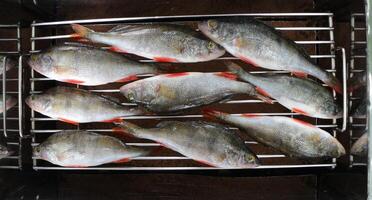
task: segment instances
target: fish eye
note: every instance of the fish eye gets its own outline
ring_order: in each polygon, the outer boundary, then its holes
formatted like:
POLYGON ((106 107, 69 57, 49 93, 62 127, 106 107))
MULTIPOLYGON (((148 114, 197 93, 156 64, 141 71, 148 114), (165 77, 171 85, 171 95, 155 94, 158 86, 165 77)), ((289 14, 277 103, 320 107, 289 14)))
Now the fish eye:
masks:
POLYGON ((214 42, 210 41, 208 44, 207 48, 208 46, 208 50, 209 48, 211 50, 215 48, 216 46, 214 42))
POLYGON ((253 157, 255 156, 249 155, 247 157, 248 162, 254 162, 255 158, 253 157))
POLYGON ((134 101, 134 93, 132 92, 128 92, 127 96, 128 100, 133 101, 134 101))
POLYGON ((215 20, 208 20, 207 23, 209 28, 212 29, 216 29, 218 24, 217 25, 217 21, 215 20))

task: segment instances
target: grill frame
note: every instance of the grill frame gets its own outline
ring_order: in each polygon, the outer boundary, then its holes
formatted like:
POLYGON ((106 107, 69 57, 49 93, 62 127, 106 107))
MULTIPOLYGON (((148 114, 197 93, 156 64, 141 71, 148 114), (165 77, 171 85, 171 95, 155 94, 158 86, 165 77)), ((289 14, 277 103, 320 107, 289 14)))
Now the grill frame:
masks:
MULTIPOLYGON (((362 22, 365 22, 365 13, 352 13, 350 20, 351 31, 350 32, 351 36, 350 41, 350 62, 349 77, 351 78, 356 73, 361 73, 366 72, 366 64, 362 68, 364 69, 354 69, 356 68, 355 64, 357 59, 362 59, 366 62, 366 51, 362 55, 356 51, 361 48, 360 46, 366 47, 366 43, 365 39, 356 40, 356 36, 357 32, 362 32, 365 36, 366 27, 360 27, 356 26, 356 22, 362 20, 362 22)), ((367 129, 367 118, 359 118, 365 121, 357 123, 355 121, 355 117, 354 119, 351 114, 348 119, 350 126, 349 130, 350 140, 350 149, 354 143, 361 135, 355 137, 355 130, 359 128, 363 128, 364 126, 364 131, 368 130, 367 129)), ((367 161, 360 158, 355 159, 353 155, 349 154, 349 162, 350 162, 349 166, 350 168, 362 166, 362 167, 367 166, 367 161)), ((349 105, 351 109, 355 100, 359 100, 362 98, 359 93, 359 95, 355 96, 355 93, 351 92, 349 94, 349 105)))
MULTIPOLYGON (((6 110, 0 115, 2 115, 1 119, 3 126, 1 131, 7 141, 7 144, 11 147, 12 151, 14 151, 13 155, 3 158, 0 162, 0 169, 15 169, 22 170, 22 148, 23 128, 23 101, 22 97, 23 91, 23 69, 22 64, 23 56, 21 56, 21 29, 20 22, 16 24, 0 24, 0 31, 7 29, 14 29, 14 38, 0 38, 0 42, 14 43, 16 51, 4 50, 0 50, 0 54, 7 55, 1 62, 5 67, 5 60, 8 59, 8 56, 13 56, 17 57, 17 69, 13 69, 10 71, 17 70, 17 77, 13 78, 8 78, 7 73, 4 66, 3 69, 4 69, 1 80, 3 91, 2 89, 2 94, 3 102, 5 99, 4 94, 17 94, 17 105, 10 109, 18 109, 17 116, 13 116, 9 117, 6 110), (17 82, 17 87, 16 91, 8 91, 7 86, 7 82, 17 82), (18 121, 17 127, 12 126, 9 128, 6 124, 10 121, 18 121)), ((4 103, 3 108, 5 110, 6 106, 4 103)))
MULTIPOLYGON (((69 35, 57 35, 36 37, 37 30, 44 27, 55 27, 68 25, 72 23, 86 24, 119 23, 155 22, 172 21, 192 21, 209 18, 232 16, 247 16, 274 20, 287 19, 298 19, 314 17, 324 17, 328 22, 328 27, 285 27, 279 28, 279 30, 286 31, 304 30, 305 31, 329 31, 329 40, 305 41, 296 41, 300 44, 329 45, 330 53, 326 55, 311 55, 312 58, 323 59, 330 59, 331 63, 331 68, 326 71, 336 74, 336 49, 334 40, 333 13, 251 13, 249 14, 229 14, 207 15, 193 15, 171 16, 142 17, 120 18, 93 19, 83 20, 72 20, 64 21, 44 22, 38 23, 34 21, 31 25, 31 53, 40 52, 36 48, 36 42, 45 40, 66 39, 69 35)), ((33 169, 38 170, 221 170, 220 168, 204 167, 108 167, 102 166, 86 168, 74 168, 50 166, 39 166, 37 159, 33 157, 33 169)), ((327 168, 332 169, 336 167, 336 160, 334 157, 330 163, 322 164, 298 165, 266 165, 253 169, 271 169, 278 168, 282 169, 291 168, 327 168)), ((32 147, 38 144, 35 139, 35 134, 42 134, 48 132, 54 132, 58 131, 57 129, 49 130, 41 130, 35 129, 37 121, 55 121, 57 120, 46 117, 39 118, 35 117, 35 112, 31 109, 31 125, 32 147)), ((30 95, 42 92, 35 89, 35 82, 40 81, 50 81, 50 79, 45 77, 41 78, 35 78, 35 73, 32 69, 30 78, 31 88, 30 95)), ((332 135, 336 138, 336 132, 340 129, 336 120, 332 120, 332 124, 316 125, 321 128, 332 128, 332 135)), ((125 119, 136 119, 161 118, 165 119, 172 118, 181 118, 180 116, 135 116, 122 118, 125 119)), ((260 100, 231 100, 223 103, 231 104, 254 103, 262 103, 260 100)), ((266 115, 297 116, 297 113, 285 112, 287 113, 256 113, 259 115, 266 115)), ((168 159, 164 157, 140 157, 133 160, 145 160, 168 159)), ((270 72, 277 73, 288 73, 283 71, 269 71, 264 69, 252 73, 266 73, 270 72)), ((154 143, 128 143, 131 145, 144 145, 157 146, 160 144, 154 143)), ((264 157, 268 158, 281 157, 285 155, 258 155, 258 157, 264 157)), ((182 118, 187 118, 201 117, 201 115, 183 115, 182 118)), ((188 159, 181 156, 174 156, 168 158, 179 160, 188 159)), ((105 129, 99 130, 95 129, 91 129, 87 131, 103 132, 110 131, 105 129)), ((94 92, 114 92, 111 90, 90 90, 94 92)), ((230 57, 224 57, 217 60, 224 60, 229 59, 233 60, 238 58, 230 57)), ((153 62, 150 60, 140 59, 141 62, 153 62)), ((249 144, 257 144, 253 141, 245 141, 249 144)), ((125 103, 125 105, 133 105, 131 104, 125 103)), ((347 102, 343 102, 345 106, 347 102)))

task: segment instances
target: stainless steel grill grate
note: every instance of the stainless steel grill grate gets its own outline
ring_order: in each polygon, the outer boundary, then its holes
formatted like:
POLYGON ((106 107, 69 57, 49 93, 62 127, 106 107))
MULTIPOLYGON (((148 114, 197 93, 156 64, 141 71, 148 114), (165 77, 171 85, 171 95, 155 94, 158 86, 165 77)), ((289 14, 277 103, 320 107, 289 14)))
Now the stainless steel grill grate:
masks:
MULTIPOLYGON (((364 13, 355 13, 351 15, 351 22, 350 20, 351 28, 351 35, 350 58, 350 64, 349 77, 351 78, 356 74, 365 72, 366 68, 366 38, 365 17, 364 13)), ((353 118, 350 114, 349 118, 350 128, 349 132, 350 136, 350 146, 365 132, 366 128, 366 118, 353 118)), ((349 104, 350 108, 354 105, 360 102, 363 97, 363 90, 349 93, 349 104)), ((359 166, 366 166, 367 164, 366 159, 355 157, 350 154, 350 167, 359 166)))
MULTIPOLYGON (((2 83, 2 98, 5 99, 5 94, 9 94, 18 99, 17 105, 7 111, 3 112, 1 119, 2 121, 0 130, 3 134, 7 142, 9 150, 14 151, 12 155, 0 160, 0 168, 11 169, 21 169, 22 165, 21 152, 21 138, 23 137, 22 122, 23 111, 22 104, 22 56, 20 56, 21 50, 21 40, 20 25, 18 24, 6 25, 0 24, 0 34, 2 38, 0 38, 1 45, 0 54, 8 56, 0 63, 5 65, 5 60, 11 56, 16 59, 18 64, 15 69, 12 69, 6 72, 4 66, 1 79, 2 83)), ((4 103, 3 110, 5 110, 5 105, 4 103)))
MULTIPOLYGON (((297 43, 305 47, 313 59, 322 66, 326 66, 327 71, 336 73, 333 17, 333 13, 260 13, 258 14, 205 15, 169 16, 99 19, 32 23, 31 53, 37 52, 51 45, 67 41, 72 31, 68 25, 75 23, 89 25, 96 29, 105 30, 116 24, 129 23, 158 22, 171 22, 175 21, 188 24, 200 19, 227 16, 245 16, 256 17, 273 25, 278 30, 292 39, 297 43), (296 35, 297 31, 301 33, 296 35)), ((33 166, 35 170, 153 170, 210 170, 215 168, 203 166, 179 154, 163 148, 154 155, 137 158, 125 164, 109 164, 97 167, 85 168, 67 168, 59 167, 33 157, 33 166)), ((261 101, 242 96, 214 105, 214 108, 236 114, 249 112, 261 115, 275 115, 288 116, 303 119, 327 131, 335 137, 338 127, 336 120, 313 119, 291 112, 276 103, 272 105, 266 105, 261 101)), ((336 164, 336 158, 309 163, 296 160, 255 142, 240 133, 252 150, 256 152, 263 164, 260 168, 334 168, 336 164)), ((113 125, 101 123, 82 124, 77 127, 65 124, 54 119, 49 118, 31 110, 31 121, 32 145, 37 145, 51 134, 64 129, 82 129, 107 134, 112 134, 113 125)), ((189 120, 202 118, 199 112, 184 115, 170 116, 139 116, 123 118, 147 126, 152 126, 160 120, 168 119, 189 120)), ((220 61, 237 59, 228 55, 207 63, 187 64, 175 64, 189 71, 217 71, 226 70, 220 61)), ((30 80, 31 88, 30 94, 38 93, 55 85, 67 85, 63 83, 58 83, 31 70, 31 76, 30 80)), ((118 94, 118 89, 122 84, 113 83, 108 85, 93 87, 80 87, 95 92, 103 93, 121 98, 124 105, 132 105, 118 94)), ((138 145, 156 147, 160 144, 145 140, 130 138, 126 138, 126 142, 130 145, 138 145)), ((272 71, 250 68, 251 73, 267 73, 272 71)), ((153 62, 150 60, 145 60, 136 58, 142 62, 153 62)), ((272 73, 288 73, 281 71, 276 71, 272 73)), ((72 87, 76 85, 67 84, 72 87)))

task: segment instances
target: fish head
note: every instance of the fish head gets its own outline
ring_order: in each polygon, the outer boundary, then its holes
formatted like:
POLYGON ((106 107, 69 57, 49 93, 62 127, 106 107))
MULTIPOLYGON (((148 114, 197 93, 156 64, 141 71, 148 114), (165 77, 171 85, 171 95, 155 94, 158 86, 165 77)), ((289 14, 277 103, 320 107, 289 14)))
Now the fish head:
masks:
POLYGON ((325 116, 332 116, 332 118, 341 118, 343 115, 343 110, 341 106, 333 101, 333 99, 331 99, 328 101, 323 102, 320 106, 320 113, 324 113, 325 116))
POLYGON ((151 102, 151 100, 155 99, 157 95, 157 91, 158 91, 156 84, 151 82, 144 82, 138 81, 122 86, 120 89, 120 91, 129 101, 139 103, 151 102))
POLYGON ((42 94, 40 95, 32 95, 28 97, 27 97, 25 101, 28 106, 34 110, 38 111, 38 112, 42 111, 46 111, 50 109, 52 100, 51 96, 47 94, 42 94))
POLYGON ((214 41, 218 43, 227 39, 226 36, 228 36, 230 32, 228 31, 224 31, 228 26, 224 27, 224 22, 213 19, 209 19, 209 20, 200 21, 198 24, 198 26, 199 30, 205 34, 208 37, 214 41))
POLYGON ((45 142, 37 146, 34 146, 33 149, 33 157, 34 157, 50 161, 54 160, 56 157, 52 148, 51 148, 52 146, 47 142, 49 141, 45 141, 45 142))
POLYGON ((49 73, 54 71, 54 60, 50 52, 42 52, 44 53, 39 53, 33 54, 31 55, 28 61, 29 66, 33 68, 36 71, 42 74, 49 74, 49 73))
POLYGON ((228 165, 244 168, 247 168, 256 167, 260 165, 260 163, 256 155, 248 151, 239 150, 227 149, 226 155, 227 162, 231 164, 228 165))

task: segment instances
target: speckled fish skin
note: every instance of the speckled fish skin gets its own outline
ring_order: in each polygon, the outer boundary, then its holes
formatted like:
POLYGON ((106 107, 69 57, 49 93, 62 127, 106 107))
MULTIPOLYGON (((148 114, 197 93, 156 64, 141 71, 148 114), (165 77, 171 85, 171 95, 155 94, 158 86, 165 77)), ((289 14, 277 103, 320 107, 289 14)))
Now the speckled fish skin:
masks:
POLYGON ((27 98, 26 102, 30 107, 36 111, 53 118, 59 119, 63 121, 69 121, 79 123, 98 122, 114 120, 120 117, 141 114, 142 110, 137 107, 126 107, 112 100, 85 90, 73 88, 59 86, 48 90, 42 94, 38 95, 32 95, 27 98))
POLYGON ((354 74, 354 76, 349 79, 348 84, 348 91, 351 92, 352 92, 364 86, 366 86, 367 82, 367 80, 366 73, 357 73, 359 74, 354 74))
MULTIPOLYGON (((8 95, 6 95, 6 110, 8 110, 15 106, 17 103, 18 102, 16 98, 12 96, 8 95)), ((4 112, 3 111, 3 103, 2 94, 0 94, 0 113, 4 112)))
POLYGON ((361 101, 357 104, 353 105, 352 110, 351 108, 351 113, 352 117, 357 118, 366 118, 367 108, 367 101, 366 97, 363 97, 362 101, 361 101))
POLYGON ((128 146, 118 139, 113 137, 101 135, 95 133, 84 131, 77 131, 74 130, 70 131, 63 131, 54 134, 33 149, 33 156, 50 162, 56 165, 67 167, 83 167, 96 166, 113 162, 119 162, 125 159, 129 161, 132 158, 145 155, 149 153, 148 150, 141 147, 128 146))
POLYGON ((274 70, 285 70, 293 72, 309 74, 319 79, 336 90, 336 91, 341 93, 341 86, 339 82, 332 74, 327 72, 314 64, 304 50, 292 41, 283 37, 271 27, 255 19, 246 17, 232 17, 228 18, 211 19, 199 22, 198 27, 203 33, 217 43, 224 47, 231 54, 253 65, 274 70))
POLYGON ((244 130, 247 135, 261 143, 274 148, 289 156, 304 158, 332 157, 337 158, 345 154, 345 149, 340 143, 327 132, 312 125, 296 119, 278 116, 263 116, 241 115, 233 115, 211 110, 205 110, 205 116, 215 118, 244 130))
POLYGON ((135 25, 119 26, 110 32, 95 32, 80 25, 75 24, 71 26, 77 34, 94 42, 101 43, 113 46, 121 51, 130 53, 161 62, 188 62, 186 63, 200 62, 212 60, 221 56, 225 53, 225 50, 218 45, 201 34, 187 27, 178 25, 170 24, 158 25, 154 24, 140 25, 135 25))
POLYGON ((164 121, 159 123, 156 128, 146 129, 125 121, 116 124, 120 126, 125 131, 137 137, 156 141, 175 151, 176 151, 190 158, 216 167, 237 168, 247 168, 259 166, 258 158, 253 154, 239 137, 232 131, 223 126, 214 123, 199 121, 190 121, 186 122, 172 121, 164 121))
POLYGON ((365 133, 355 142, 350 150, 351 154, 355 156, 366 157, 368 153, 368 133, 365 133))
MULTIPOLYGON (((5 66, 6 70, 7 71, 15 67, 16 66, 16 62, 13 58, 9 57, 6 58, 6 62, 5 66)), ((3 72, 3 62, 5 57, 4 55, 0 55, 0 74, 4 73, 3 72)))
POLYGON ((31 56, 28 62, 31 67, 38 72, 50 78, 60 81, 74 83, 81 85, 93 86, 106 84, 112 82, 135 78, 135 75, 146 74, 155 74, 160 72, 154 64, 146 64, 130 60, 116 53, 85 45, 70 44, 68 45, 55 46, 43 52, 31 55, 31 56))
POLYGON ((154 112, 173 112, 186 109, 209 104, 220 101, 234 94, 248 94, 254 96, 258 95, 255 89, 251 84, 232 80, 214 73, 186 72, 187 73, 173 74, 166 74, 144 79, 127 84, 120 88, 120 92, 129 100, 144 106, 148 109, 154 112))
POLYGON ((234 63, 227 63, 230 71, 238 75, 241 80, 249 82, 271 97, 277 100, 280 104, 293 111, 313 117, 329 119, 337 118, 341 118, 343 113, 341 107, 335 102, 332 94, 330 91, 319 84, 311 80, 298 78, 287 75, 280 74, 262 75, 252 75, 243 70, 241 67, 234 63))

